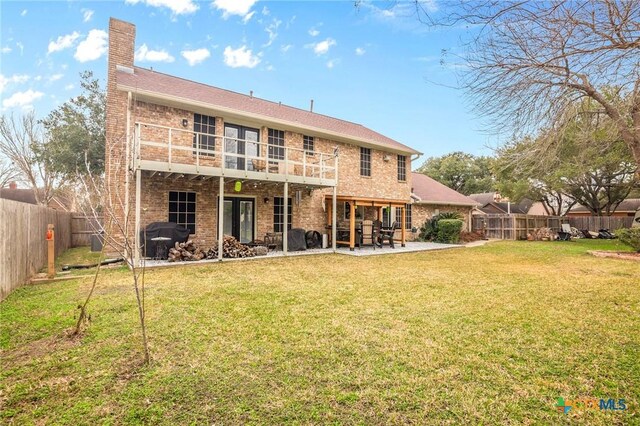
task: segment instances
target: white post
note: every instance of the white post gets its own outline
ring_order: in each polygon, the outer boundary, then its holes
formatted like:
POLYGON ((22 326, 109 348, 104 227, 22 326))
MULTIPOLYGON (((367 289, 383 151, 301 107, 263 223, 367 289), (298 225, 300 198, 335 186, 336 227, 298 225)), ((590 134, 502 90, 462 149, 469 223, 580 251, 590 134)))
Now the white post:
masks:
POLYGON ((332 247, 334 254, 336 251, 336 240, 337 232, 336 228, 337 224, 337 213, 336 215, 337 207, 337 186, 333 186, 332 207, 332 247))
POLYGON ((284 182, 284 198, 283 205, 284 203, 283 226, 283 250, 285 257, 288 252, 288 182, 284 182))
POLYGON ((134 230, 135 234, 134 241, 134 262, 136 267, 141 265, 140 258, 140 242, 141 200, 141 170, 137 168, 136 173, 136 184, 135 207, 135 225, 134 230))
POLYGON ((222 262, 223 254, 223 242, 224 222, 223 224, 224 216, 224 177, 221 176, 219 179, 219 194, 218 217, 218 226, 219 224, 218 233, 218 260, 222 262))

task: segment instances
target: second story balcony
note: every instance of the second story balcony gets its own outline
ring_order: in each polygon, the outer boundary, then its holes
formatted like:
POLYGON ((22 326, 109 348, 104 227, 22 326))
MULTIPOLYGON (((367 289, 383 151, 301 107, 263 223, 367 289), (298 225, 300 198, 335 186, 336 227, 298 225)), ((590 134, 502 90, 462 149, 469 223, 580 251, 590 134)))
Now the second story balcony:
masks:
POLYGON ((245 135, 245 139, 201 133, 190 130, 137 122, 135 126, 134 143, 134 165, 136 169, 193 175, 220 176, 233 178, 305 184, 317 186, 337 186, 338 152, 326 153, 315 151, 311 152, 281 144, 259 142, 255 134, 245 135))

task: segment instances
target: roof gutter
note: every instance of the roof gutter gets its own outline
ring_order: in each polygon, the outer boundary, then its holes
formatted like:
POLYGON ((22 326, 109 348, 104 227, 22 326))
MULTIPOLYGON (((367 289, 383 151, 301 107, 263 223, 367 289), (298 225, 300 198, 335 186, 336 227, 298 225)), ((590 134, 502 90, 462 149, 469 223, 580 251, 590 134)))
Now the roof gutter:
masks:
POLYGON ((232 115, 235 115, 259 121, 268 122, 285 126, 292 127, 303 130, 308 130, 320 134, 326 135, 332 138, 336 138, 345 143, 350 143, 357 142, 366 147, 371 147, 391 152, 404 154, 408 153, 412 156, 417 155, 416 159, 423 154, 409 147, 405 150, 395 148, 377 143, 370 140, 363 139, 344 134, 301 124, 289 121, 276 119, 265 115, 246 112, 204 102, 191 100, 175 96, 162 94, 152 91, 145 90, 121 84, 117 84, 117 89, 124 91, 130 91, 136 94, 165 101, 165 102, 196 106, 203 109, 214 110, 232 115))

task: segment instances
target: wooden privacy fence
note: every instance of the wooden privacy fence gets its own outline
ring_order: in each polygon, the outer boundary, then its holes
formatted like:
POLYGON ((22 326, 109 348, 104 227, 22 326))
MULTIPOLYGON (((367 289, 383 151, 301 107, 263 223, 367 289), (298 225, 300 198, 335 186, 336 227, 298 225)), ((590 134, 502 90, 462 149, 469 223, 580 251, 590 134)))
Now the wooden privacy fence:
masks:
POLYGON ((563 218, 556 216, 531 215, 519 214, 485 214, 483 215, 474 215, 472 218, 472 227, 473 231, 484 231, 487 238, 494 239, 517 240, 526 239, 528 234, 536 229, 544 227, 559 231, 563 218))
POLYGON ((71 221, 72 213, 59 211, 42 206, 34 205, 0 198, 0 300, 2 300, 14 289, 28 281, 31 276, 47 264, 47 246, 46 237, 47 225, 50 223, 55 225, 55 246, 56 254, 60 254, 71 246, 71 221))
POLYGON ((102 217, 92 217, 81 215, 74 213, 71 217, 71 247, 89 246, 91 243, 91 235, 98 233, 102 230, 102 217))
POLYGON ((634 217, 632 216, 625 217, 605 216, 595 216, 573 217, 568 217, 564 218, 574 227, 580 230, 584 230, 597 231, 601 229, 608 229, 614 231, 621 228, 629 228, 632 226, 634 217))

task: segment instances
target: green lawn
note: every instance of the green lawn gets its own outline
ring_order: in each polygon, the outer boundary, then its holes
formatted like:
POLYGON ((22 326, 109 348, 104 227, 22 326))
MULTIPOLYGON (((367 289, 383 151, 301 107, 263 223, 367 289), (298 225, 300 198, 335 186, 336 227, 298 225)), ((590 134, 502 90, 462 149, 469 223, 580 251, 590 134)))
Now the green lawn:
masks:
POLYGON ((0 423, 114 424, 236 424, 259 423, 406 424, 640 424, 640 263, 586 255, 589 249, 623 250, 616 242, 580 241, 576 242, 496 242, 483 247, 363 258, 333 255, 258 260, 148 271, 146 302, 152 364, 140 367, 141 353, 133 290, 126 269, 106 270, 101 277, 90 311, 92 320, 81 340, 69 340, 63 332, 74 325, 74 315, 90 284, 90 279, 22 287, 1 304, 0 423), (567 415, 555 411, 557 397, 568 399, 584 397, 625 399, 628 410, 621 412, 573 410, 567 415))

